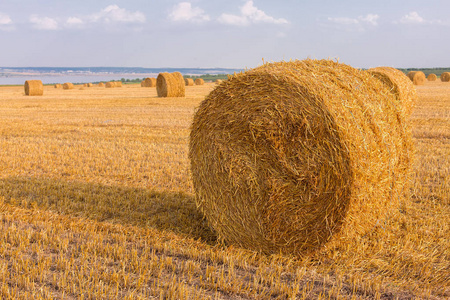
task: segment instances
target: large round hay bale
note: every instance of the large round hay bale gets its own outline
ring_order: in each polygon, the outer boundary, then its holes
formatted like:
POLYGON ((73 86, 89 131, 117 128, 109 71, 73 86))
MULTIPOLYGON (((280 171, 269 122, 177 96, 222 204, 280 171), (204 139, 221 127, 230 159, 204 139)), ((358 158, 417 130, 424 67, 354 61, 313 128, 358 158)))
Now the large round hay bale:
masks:
POLYGON ((24 87, 25 95, 32 96, 42 96, 44 91, 44 89, 43 84, 41 80, 27 80, 26 82, 25 80, 24 87))
POLYGON ((116 83, 114 82, 107 82, 105 85, 106 88, 114 88, 116 85, 116 83))
POLYGON ((194 80, 191 78, 185 78, 185 85, 188 86, 193 86, 194 84, 194 80))
POLYGON ((67 90, 68 89, 73 89, 74 87, 73 83, 67 82, 63 84, 63 89, 67 90))
POLYGON ((195 85, 203 85, 204 84, 204 80, 201 78, 196 78, 195 81, 195 85))
POLYGON ((450 80, 450 72, 443 72, 440 76, 441 81, 444 82, 449 82, 450 80))
POLYGON ((62 88, 62 85, 58 83, 59 84, 55 84, 54 87, 55 88, 62 88))
POLYGON ((410 71, 407 75, 409 79, 413 82, 414 85, 421 85, 425 83, 426 82, 426 78, 425 74, 421 71, 410 71))
POLYGON ((160 73, 157 78, 157 85, 156 83, 157 93, 158 97, 185 97, 185 83, 182 75, 178 71, 173 73, 160 73))
POLYGON ((407 182, 403 180, 407 162, 401 159, 409 133, 396 99, 387 86, 367 72, 328 60, 306 60, 268 64, 234 76, 214 89, 201 104, 194 117, 190 136, 189 155, 197 205, 220 237, 229 243, 267 253, 287 253, 302 254, 319 249, 322 245, 338 246, 373 229, 397 203, 407 182))
POLYGON ((430 81, 436 81, 437 79, 437 75, 433 73, 431 73, 427 76, 427 80, 430 81))
POLYGON ((148 77, 144 79, 143 84, 142 86, 145 87, 156 87, 156 78, 152 78, 148 77))
POLYGON ((377 67, 368 70, 369 74, 370 73, 379 80, 383 82, 394 94, 399 103, 398 102, 399 107, 403 107, 405 113, 408 118, 414 106, 417 101, 417 94, 416 90, 411 81, 403 72, 397 69, 390 67, 377 67))

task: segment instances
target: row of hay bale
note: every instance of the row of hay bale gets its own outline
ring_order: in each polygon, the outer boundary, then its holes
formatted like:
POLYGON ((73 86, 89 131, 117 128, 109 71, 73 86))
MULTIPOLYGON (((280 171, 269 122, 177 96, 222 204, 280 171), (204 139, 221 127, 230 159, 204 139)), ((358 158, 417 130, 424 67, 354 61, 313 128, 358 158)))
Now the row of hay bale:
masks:
POLYGON ((364 71, 331 60, 309 60, 271 63, 235 75, 215 88, 203 101, 194 116, 190 134, 189 157, 197 205, 221 239, 231 244, 263 252, 302 255, 330 247, 343 245, 372 231, 392 213, 398 212, 398 205, 408 189, 412 148, 409 117, 417 97, 413 84, 403 72, 389 67, 376 68, 364 71))
MULTIPOLYGON (((437 75, 432 73, 427 76, 421 71, 409 71, 407 75, 409 79, 413 82, 414 85, 420 85, 424 84, 427 80, 430 81, 436 81, 437 79, 437 75)), ((443 72, 440 77, 441 81, 444 82, 449 82, 450 80, 450 72, 443 72)))
MULTIPOLYGON (((191 78, 184 78, 184 82, 185 86, 202 85, 204 84, 204 80, 201 78, 196 78, 195 81, 191 78)), ((157 86, 156 81, 157 83, 157 78, 153 78, 147 77, 149 78, 145 78, 141 83, 141 87, 155 87, 157 86)))

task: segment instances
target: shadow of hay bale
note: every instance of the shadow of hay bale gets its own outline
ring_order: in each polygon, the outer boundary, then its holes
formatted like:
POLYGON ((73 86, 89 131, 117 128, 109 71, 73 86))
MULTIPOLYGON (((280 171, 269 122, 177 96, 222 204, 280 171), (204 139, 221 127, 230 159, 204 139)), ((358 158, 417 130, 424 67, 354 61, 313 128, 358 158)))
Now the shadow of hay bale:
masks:
POLYGON ((5 202, 23 207, 31 207, 36 206, 40 208, 100 221, 145 227, 150 227, 164 231, 171 231, 175 233, 212 243, 216 242, 216 237, 214 233, 208 226, 201 213, 197 210, 193 196, 180 192, 159 192, 145 189, 120 187, 86 183, 58 181, 41 178, 12 177, 0 180, 0 197, 4 197, 5 202))

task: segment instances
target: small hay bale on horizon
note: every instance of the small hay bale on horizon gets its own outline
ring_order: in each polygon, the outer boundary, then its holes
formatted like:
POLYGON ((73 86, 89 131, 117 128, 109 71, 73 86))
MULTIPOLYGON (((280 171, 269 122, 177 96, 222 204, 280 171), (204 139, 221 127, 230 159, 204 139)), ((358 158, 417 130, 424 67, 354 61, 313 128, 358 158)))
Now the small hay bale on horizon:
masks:
POLYGON ((235 75, 215 88, 200 105, 194 116, 190 135, 189 156, 196 203, 208 222, 223 240, 230 244, 269 254, 274 253, 302 255, 317 251, 327 245, 327 249, 343 246, 369 232, 379 223, 398 210, 397 206, 408 183, 409 158, 410 152, 405 153, 410 134, 408 125, 394 95, 385 84, 367 72, 328 60, 307 60, 269 64, 235 75))
POLYGON ((388 88, 392 91, 399 102, 399 106, 404 108, 406 117, 409 117, 412 111, 412 110, 418 99, 416 90, 411 80, 401 71, 397 69, 390 67, 377 67, 366 70, 376 78, 381 81, 388 86, 388 88))
POLYGON ((87 83, 87 87, 93 87, 93 84, 91 83, 87 83))
POLYGON ((195 85, 204 85, 204 80, 201 78, 196 78, 195 81, 195 85))
POLYGON ((115 82, 115 87, 122 87, 122 82, 120 81, 115 81, 114 84, 115 82))
POLYGON ((194 84, 194 80, 191 78, 187 78, 183 79, 185 80, 185 85, 188 86, 193 86, 194 84))
POLYGON ((440 76, 441 81, 444 82, 449 82, 450 80, 450 72, 443 72, 440 76))
POLYGON ((223 80, 219 79, 218 79, 214 81, 216 82, 214 83, 219 84, 223 82, 223 80))
POLYGON ((55 83, 54 88, 62 88, 62 84, 58 84, 60 83, 56 84, 55 83))
POLYGON ((157 82, 156 78, 155 78, 148 77, 143 80, 143 86, 141 83, 141 86, 146 87, 156 87, 156 80, 157 82))
POLYGON ((26 80, 24 84, 24 89, 25 95, 30 96, 42 96, 44 91, 44 89, 43 84, 41 80, 26 80))
POLYGON ((106 85, 102 82, 101 81, 98 85, 98 87, 103 87, 106 85))
POLYGON ((409 79, 413 82, 414 85, 421 85, 425 83, 426 82, 426 78, 425 74, 421 71, 410 71, 407 75, 409 79))
POLYGON ((171 73, 164 72, 159 74, 157 78, 156 89, 157 87, 157 93, 158 97, 185 97, 185 84, 184 79, 181 73, 177 72, 171 73))
POLYGON ((113 88, 117 85, 114 85, 117 83, 113 82, 108 82, 105 84, 105 88, 113 88))
POLYGON ((63 88, 64 90, 73 89, 74 87, 73 83, 67 82, 63 84, 63 88))
POLYGON ((437 79, 437 75, 433 73, 431 73, 427 76, 427 80, 430 81, 436 81, 437 79))

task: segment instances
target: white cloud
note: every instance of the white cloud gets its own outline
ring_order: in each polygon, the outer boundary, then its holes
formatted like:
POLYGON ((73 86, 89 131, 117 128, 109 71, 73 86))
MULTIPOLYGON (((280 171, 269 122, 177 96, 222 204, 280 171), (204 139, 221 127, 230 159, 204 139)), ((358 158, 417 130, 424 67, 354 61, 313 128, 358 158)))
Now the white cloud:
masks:
POLYGON ((70 17, 66 20, 65 24, 67 27, 78 28, 82 28, 85 23, 82 19, 75 17, 70 17))
POLYGON ((47 17, 39 17, 36 15, 31 15, 29 19, 30 23, 34 24, 33 25, 33 28, 40 30, 57 30, 59 29, 58 22, 54 19, 47 17))
POLYGON ((241 14, 239 15, 225 14, 225 13, 220 16, 218 20, 220 22, 226 24, 241 26, 245 26, 254 23, 260 23, 283 24, 287 24, 289 23, 286 19, 282 18, 277 19, 271 16, 269 16, 263 11, 254 6, 253 1, 247 1, 240 9, 241 14))
POLYGON ((399 22, 405 24, 421 24, 426 22, 417 12, 413 11, 406 15, 401 18, 399 22))
POLYGON ((209 21, 210 19, 209 15, 205 14, 204 10, 200 8, 196 7, 192 7, 191 3, 187 2, 181 2, 174 6, 168 17, 172 20, 175 21, 184 21, 195 22, 199 23, 202 22, 209 21))
POLYGON ((145 23, 146 19, 144 14, 138 11, 134 12, 131 12, 125 9, 121 8, 117 5, 109 5, 98 13, 89 16, 90 21, 92 22, 115 23, 115 22, 126 23, 145 23))
POLYGON ((329 17, 328 20, 329 21, 333 23, 344 25, 354 25, 359 24, 359 23, 358 19, 354 19, 350 18, 342 17, 333 18, 329 17))
POLYGON ((0 30, 3 31, 9 31, 14 30, 14 27, 12 19, 7 15, 3 13, 0 12, 0 30))
POLYGON ((0 26, 3 25, 11 25, 12 23, 12 19, 7 15, 3 13, 0 13, 0 26))
POLYGON ((376 26, 378 25, 377 20, 379 19, 379 15, 375 14, 368 14, 365 16, 359 16, 358 19, 359 20, 363 22, 365 22, 371 25, 376 26))
POLYGON ((357 18, 339 17, 334 18, 332 17, 328 17, 327 20, 331 23, 333 23, 348 30, 364 31, 366 26, 368 25, 373 26, 377 26, 378 24, 379 15, 375 14, 368 14, 364 16, 358 16, 357 18))

